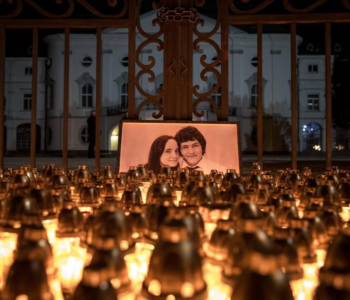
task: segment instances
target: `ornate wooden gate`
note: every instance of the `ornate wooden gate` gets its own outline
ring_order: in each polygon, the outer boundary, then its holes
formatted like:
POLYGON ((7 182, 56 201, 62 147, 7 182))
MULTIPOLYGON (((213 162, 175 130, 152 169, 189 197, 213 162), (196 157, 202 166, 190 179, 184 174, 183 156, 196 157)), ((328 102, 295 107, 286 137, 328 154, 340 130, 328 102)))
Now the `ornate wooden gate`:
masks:
MULTIPOLYGON (((264 24, 290 24, 291 46, 292 151, 292 168, 297 168, 297 66, 296 23, 321 23, 325 24, 326 67, 326 165, 330 167, 332 156, 331 78, 331 22, 350 22, 350 2, 346 0, 311 0, 305 1, 281 0, 263 0, 259 1, 241 0, 216 0, 217 12, 216 24, 211 32, 201 32, 200 28, 203 24, 200 13, 201 8, 206 5, 205 0, 162 0, 154 2, 154 24, 159 27, 158 32, 150 34, 143 30, 140 20, 140 12, 143 0, 107 0, 103 1, 83 0, 2 0, 0 4, 0 90, 4 92, 5 84, 6 30, 17 28, 33 29, 33 53, 31 131, 31 166, 35 167, 35 158, 37 90, 38 29, 61 28, 65 30, 64 90, 63 121, 63 157, 62 166, 67 169, 68 145, 69 55, 69 35, 72 28, 96 29, 97 39, 96 60, 97 64, 96 81, 96 170, 100 169, 100 143, 99 139, 101 103, 101 55, 102 51, 101 34, 103 28, 129 28, 129 59, 128 82, 129 95, 128 108, 128 118, 137 119, 142 108, 148 104, 155 104, 159 111, 153 115, 156 119, 164 115, 164 119, 191 120, 193 114, 200 116, 204 113, 197 111, 198 104, 205 102, 210 103, 214 109, 218 120, 228 120, 229 107, 228 86, 228 41, 229 25, 257 24, 258 43, 257 49, 259 65, 257 74, 258 98, 257 113, 258 159, 261 166, 263 162, 263 116, 262 37, 264 24), (163 51, 164 60, 163 65, 164 81, 163 88, 159 89, 157 95, 152 95, 143 89, 140 83, 141 76, 148 75, 150 83, 156 79, 152 69, 155 64, 155 57, 149 56, 149 64, 142 63, 140 57, 142 49, 151 43, 158 44, 158 51, 163 51), (193 50, 199 50, 199 43, 207 43, 214 47, 217 54, 214 62, 208 63, 204 54, 200 59, 203 69, 200 75, 201 80, 206 81, 208 73, 214 73, 218 81, 209 91, 201 93, 193 82, 193 50), (214 102, 210 96, 221 89, 221 106, 214 102), (136 28, 145 40, 136 48, 136 28), (146 100, 136 106, 135 97, 137 90, 146 100), (216 43, 212 38, 221 29, 221 44, 216 43), (335 11, 326 12, 332 1, 335 11), (221 63, 221 73, 216 67, 221 63)), ((3 126, 0 126, 0 167, 3 167, 4 151, 3 126)), ((4 124, 4 93, 0 92, 0 124, 4 124)))

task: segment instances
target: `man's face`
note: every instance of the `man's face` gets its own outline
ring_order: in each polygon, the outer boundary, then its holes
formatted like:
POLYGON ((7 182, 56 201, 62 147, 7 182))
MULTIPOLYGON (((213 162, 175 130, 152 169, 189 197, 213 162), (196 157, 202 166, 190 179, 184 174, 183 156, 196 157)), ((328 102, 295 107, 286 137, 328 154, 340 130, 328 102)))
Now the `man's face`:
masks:
POLYGON ((184 160, 186 161, 189 166, 193 166, 197 164, 200 161, 202 157, 202 147, 198 140, 192 140, 194 141, 189 141, 181 143, 181 149, 180 147, 181 154, 184 160))
POLYGON ((96 112, 94 111, 92 111, 92 115, 95 116, 96 114, 96 112))

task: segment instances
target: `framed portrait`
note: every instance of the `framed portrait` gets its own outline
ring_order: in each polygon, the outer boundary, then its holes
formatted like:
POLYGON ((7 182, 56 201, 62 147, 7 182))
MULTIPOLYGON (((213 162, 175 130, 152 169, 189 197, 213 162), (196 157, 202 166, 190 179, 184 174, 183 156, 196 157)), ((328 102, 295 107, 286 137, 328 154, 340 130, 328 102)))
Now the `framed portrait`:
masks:
POLYGON ((120 126, 119 151, 119 157, 117 169, 120 172, 127 172, 131 166, 137 166, 140 164, 147 164, 149 170, 153 170, 156 174, 163 165, 169 166, 173 169, 184 168, 199 170, 207 174, 213 169, 226 173, 226 169, 235 169, 237 173, 241 174, 242 168, 240 142, 240 128, 238 122, 215 122, 171 121, 142 121, 122 120, 120 126))

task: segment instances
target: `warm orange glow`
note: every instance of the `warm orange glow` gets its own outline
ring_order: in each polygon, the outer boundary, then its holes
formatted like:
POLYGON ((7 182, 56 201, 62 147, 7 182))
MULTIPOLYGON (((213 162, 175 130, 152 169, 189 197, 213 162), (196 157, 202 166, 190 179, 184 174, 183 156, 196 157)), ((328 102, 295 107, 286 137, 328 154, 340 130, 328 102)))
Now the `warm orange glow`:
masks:
POLYGON ((54 279, 49 281, 49 284, 52 295, 53 293, 53 298, 56 300, 64 300, 64 298, 63 296, 60 282, 58 278, 56 278, 54 279))
POLYGON ((0 288, 2 288, 6 279, 9 269, 13 262, 13 252, 16 248, 17 234, 13 233, 4 232, 0 232, 0 288))
POLYGON ((350 220, 350 207, 342 207, 342 212, 339 213, 340 216, 344 223, 345 222, 349 222, 350 220))
POLYGON ((85 263, 86 255, 86 250, 79 246, 79 238, 57 238, 54 249, 55 249, 55 263, 58 269, 58 277, 61 283, 63 289, 69 291, 73 291, 82 278, 82 271, 85 263))
POLYGON ((125 260, 127 265, 129 276, 133 283, 138 284, 142 282, 147 274, 148 270, 149 261, 153 251, 154 247, 155 246, 143 243, 136 243, 135 252, 125 256, 125 260))
POLYGON ((312 264, 303 264, 304 276, 304 278, 299 280, 291 281, 291 286, 295 300, 311 300, 313 299, 314 289, 317 287, 318 283, 318 265, 319 264, 316 263, 312 264))
POLYGON ((55 243, 56 235, 57 226, 58 220, 56 219, 51 219, 49 220, 43 220, 42 223, 46 230, 47 231, 48 239, 51 245, 52 245, 55 243))
POLYGON ((211 223, 205 222, 205 232, 209 240, 211 237, 213 232, 216 228, 217 224, 215 223, 211 223))
POLYGON ((209 263, 206 263, 203 268, 204 278, 208 286, 208 300, 229 300, 231 299, 232 289, 231 287, 221 282, 221 276, 222 268, 219 266, 213 265, 209 263))

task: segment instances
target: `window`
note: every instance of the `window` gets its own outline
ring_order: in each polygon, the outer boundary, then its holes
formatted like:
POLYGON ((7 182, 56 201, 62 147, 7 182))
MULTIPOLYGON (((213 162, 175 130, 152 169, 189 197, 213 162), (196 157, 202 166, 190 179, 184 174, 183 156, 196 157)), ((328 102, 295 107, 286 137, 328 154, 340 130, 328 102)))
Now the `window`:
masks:
MULTIPOLYGON (((217 91, 212 95, 212 100, 217 104, 220 109, 221 105, 221 87, 219 87, 217 91)), ((213 88, 217 85, 215 84, 211 87, 213 88)))
POLYGON ((82 107, 88 108, 92 108, 93 106, 93 90, 91 85, 89 84, 84 84, 82 88, 82 107))
POLYGON ((32 98, 32 94, 24 94, 23 99, 23 109, 26 110, 31 110, 32 98))
POLYGON ((32 67, 26 67, 25 70, 25 75, 32 75, 32 67))
POLYGON ((258 97, 257 90, 257 84, 253 84, 251 87, 250 105, 251 108, 256 108, 257 106, 257 101, 258 97))
POLYGON ((121 64, 126 67, 127 67, 129 62, 128 61, 128 57, 126 56, 127 57, 123 57, 121 61, 121 64))
POLYGON ((319 109, 319 95, 315 94, 312 94, 308 95, 308 110, 311 111, 318 111, 319 109))
POLYGON ((257 57, 253 57, 251 60, 251 64, 255 67, 257 67, 258 63, 258 61, 257 57))
POLYGON ((311 73, 318 73, 318 65, 308 65, 308 72, 311 73))
POLYGON ((87 144, 89 142, 89 138, 88 129, 85 125, 85 128, 84 126, 80 133, 80 140, 85 144, 87 144))
POLYGON ((127 108, 128 104, 128 85, 129 84, 125 83, 121 85, 120 98, 121 96, 121 108, 127 108))
POLYGON ((304 125, 303 128, 303 151, 322 151, 322 129, 320 125, 316 123, 309 123, 311 124, 304 125))
POLYGON ((89 67, 92 63, 92 58, 87 56, 87 57, 84 58, 81 62, 82 65, 86 67, 89 67))

